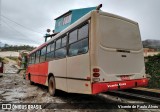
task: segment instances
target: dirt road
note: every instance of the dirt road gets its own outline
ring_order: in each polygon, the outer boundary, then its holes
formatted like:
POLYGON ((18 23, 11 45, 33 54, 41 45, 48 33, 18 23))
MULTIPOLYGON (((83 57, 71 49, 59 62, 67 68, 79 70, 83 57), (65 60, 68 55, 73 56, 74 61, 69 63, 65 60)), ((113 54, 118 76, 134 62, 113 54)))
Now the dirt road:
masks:
MULTIPOLYGON (((95 109, 94 107, 98 104, 100 105, 96 108, 99 109, 104 109, 104 107, 107 100, 107 102, 111 102, 113 101, 104 99, 97 95, 91 95, 73 94, 68 94, 60 91, 61 95, 54 97, 50 96, 48 92, 47 87, 40 85, 36 84, 34 85, 30 85, 29 81, 27 81, 24 79, 18 74, 4 74, 3 77, 0 78, 0 103, 5 103, 3 102, 10 103, 43 103, 62 104, 66 104, 59 108, 57 109, 62 109, 64 108, 68 110, 69 109, 73 109, 77 111, 94 111, 95 109), (81 110, 82 109, 84 110, 81 110)), ((116 111, 121 111, 119 110, 113 110, 116 111)), ((55 110, 57 110, 56 107, 55 110)), ((112 110, 111 108, 110 112, 112 110)))

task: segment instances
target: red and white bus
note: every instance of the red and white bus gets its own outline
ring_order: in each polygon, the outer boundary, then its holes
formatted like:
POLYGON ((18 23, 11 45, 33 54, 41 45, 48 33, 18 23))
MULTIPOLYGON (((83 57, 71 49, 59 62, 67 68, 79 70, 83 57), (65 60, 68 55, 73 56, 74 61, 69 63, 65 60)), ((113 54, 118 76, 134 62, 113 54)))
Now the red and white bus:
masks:
POLYGON ((126 89, 137 87, 148 86, 148 79, 146 78, 142 44, 140 34, 138 23, 128 19, 119 16, 104 12, 95 10, 90 12, 81 18, 61 32, 45 43, 34 50, 29 54, 29 63, 26 74, 26 79, 30 80, 31 83, 37 83, 48 86, 50 95, 54 95, 56 89, 62 90, 66 92, 73 93, 91 94, 95 94, 108 91, 126 89))

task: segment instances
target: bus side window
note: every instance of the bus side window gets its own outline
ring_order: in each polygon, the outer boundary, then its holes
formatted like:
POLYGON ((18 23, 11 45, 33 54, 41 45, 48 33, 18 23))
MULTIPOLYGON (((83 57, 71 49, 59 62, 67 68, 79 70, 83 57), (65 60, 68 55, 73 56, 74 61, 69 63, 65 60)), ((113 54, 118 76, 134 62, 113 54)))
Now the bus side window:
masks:
POLYGON ((29 61, 28 63, 30 66, 31 62, 31 55, 29 55, 29 61))
POLYGON ((56 47, 55 54, 55 58, 65 58, 67 53, 66 48, 67 40, 67 36, 65 36, 61 38, 56 41, 56 47), (60 42, 60 40, 61 40, 61 41, 60 42))
POLYGON ((47 49, 48 53, 47 51, 46 58, 47 62, 48 61, 53 59, 54 55, 54 48, 55 44, 53 43, 52 43, 48 45, 47 49), (51 50, 49 52, 48 49, 49 49, 51 50), (48 48, 48 47, 49 47, 50 48, 48 48))
POLYGON ((77 41, 78 37, 77 39, 77 32, 78 30, 77 29, 75 30, 70 33, 69 34, 69 44, 70 44, 77 41))
POLYGON ((41 53, 40 58, 40 62, 44 62, 45 60, 46 51, 46 47, 45 47, 41 49, 41 52, 40 55, 41 53))
POLYGON ((39 63, 40 51, 37 51, 36 54, 36 63, 39 63))
POLYGON ((78 30, 78 40, 85 38, 89 37, 88 36, 88 24, 87 24, 83 26, 78 30))
POLYGON ((81 54, 87 53, 88 51, 88 38, 85 38, 85 39, 78 41, 70 45, 69 46, 69 51, 68 55, 71 56, 75 56, 81 54))
POLYGON ((62 47, 66 46, 67 42, 67 36, 65 36, 62 38, 62 42, 61 47, 62 47))
POLYGON ((55 47, 55 43, 54 41, 51 45, 51 51, 54 51, 55 47))
POLYGON ((55 51, 55 58, 65 58, 66 56, 66 47, 62 47, 64 48, 61 48, 55 51))
POLYGON ((57 41, 56 39, 56 49, 59 49, 61 46, 61 39, 60 37, 57 41))
POLYGON ((34 64, 35 62, 35 53, 33 53, 31 59, 32 57, 32 62, 30 63, 34 64))
MULTIPOLYGON (((71 56, 75 56, 81 54, 87 53, 88 51, 88 24, 86 24, 84 25, 78 29, 78 40, 77 41, 73 43, 69 42, 70 46, 69 44, 69 48, 68 55, 71 56)), ((69 36, 69 41, 71 41, 70 38, 69 36)))
POLYGON ((47 47, 47 52, 48 54, 51 50, 51 45, 50 43, 47 47))

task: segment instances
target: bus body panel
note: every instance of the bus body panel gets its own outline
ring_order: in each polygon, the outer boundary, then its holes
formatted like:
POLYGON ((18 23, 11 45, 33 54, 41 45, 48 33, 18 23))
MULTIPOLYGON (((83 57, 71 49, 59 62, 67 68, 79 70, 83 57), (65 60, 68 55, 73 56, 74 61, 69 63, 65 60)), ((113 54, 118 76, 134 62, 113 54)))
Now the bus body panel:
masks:
POLYGON ((67 57, 67 78, 68 78, 67 80, 68 92, 87 93, 85 94, 90 93, 91 93, 90 76, 90 57, 88 52, 87 54, 79 55, 71 57, 67 57))
MULTIPOLYGON (((28 66, 27 73, 28 74, 30 74, 31 80, 32 81, 36 83, 37 83, 41 84, 46 85, 46 81, 48 76, 48 62, 42 62, 44 63, 40 63, 28 66)), ((27 78, 28 80, 28 75, 27 78)))
POLYGON ((130 80, 131 79, 137 79, 144 78, 144 68, 145 68, 144 64, 143 49, 140 37, 138 25, 134 23, 129 22, 119 18, 115 18, 102 15, 99 15, 99 28, 98 35, 99 40, 97 43, 98 50, 97 53, 97 66, 99 66, 101 70, 101 74, 105 74, 106 78, 104 78, 108 81, 121 81, 121 77, 120 76, 124 75, 124 76, 128 75, 130 80))
POLYGON ((144 63, 143 50, 138 24, 135 22, 129 20, 122 17, 117 16, 109 15, 105 13, 94 13, 91 18, 92 22, 91 37, 92 42, 91 53, 91 65, 92 87, 92 93, 95 94, 101 92, 112 90, 125 89, 141 86, 147 86, 148 82, 148 79, 146 79, 145 68, 144 63), (98 68, 100 70, 99 74, 98 81, 94 81, 93 70, 94 68, 98 68))
POLYGON ((66 65, 67 65, 66 62, 67 64, 67 59, 65 58, 61 59, 54 60, 49 62, 49 73, 52 73, 54 76, 56 84, 56 89, 61 89, 59 90, 67 91, 67 77, 66 68, 67 70, 66 65))

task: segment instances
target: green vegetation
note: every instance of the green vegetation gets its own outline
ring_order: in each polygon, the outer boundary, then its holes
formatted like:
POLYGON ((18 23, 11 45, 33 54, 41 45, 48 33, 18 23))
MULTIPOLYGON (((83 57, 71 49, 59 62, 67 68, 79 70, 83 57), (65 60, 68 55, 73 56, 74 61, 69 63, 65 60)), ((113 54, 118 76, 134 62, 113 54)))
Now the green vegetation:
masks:
POLYGON ((7 63, 8 63, 8 60, 5 58, 0 57, 0 62, 7 63))
POLYGON ((18 61, 18 58, 16 57, 5 57, 10 59, 12 60, 17 61, 18 61))
POLYGON ((9 45, 11 46, 7 45, 6 46, 1 48, 0 47, 1 51, 13 51, 24 50, 31 51, 36 47, 34 47, 27 45, 20 46, 14 45, 16 46, 9 45))
POLYGON ((159 88, 160 90, 160 54, 154 56, 150 56, 146 58, 147 62, 145 63, 146 67, 146 73, 150 75, 151 77, 149 83, 149 88, 159 88))

